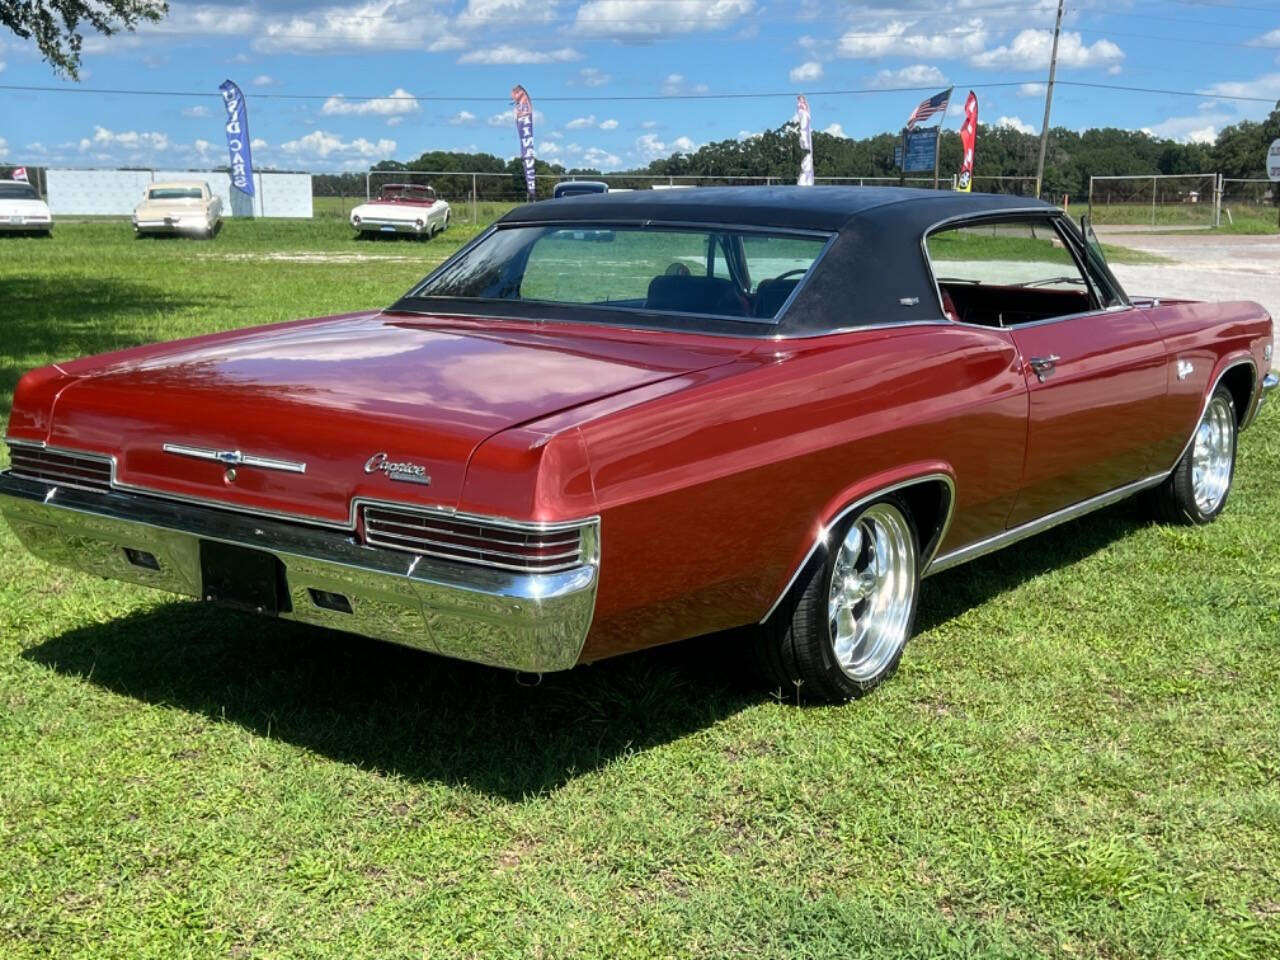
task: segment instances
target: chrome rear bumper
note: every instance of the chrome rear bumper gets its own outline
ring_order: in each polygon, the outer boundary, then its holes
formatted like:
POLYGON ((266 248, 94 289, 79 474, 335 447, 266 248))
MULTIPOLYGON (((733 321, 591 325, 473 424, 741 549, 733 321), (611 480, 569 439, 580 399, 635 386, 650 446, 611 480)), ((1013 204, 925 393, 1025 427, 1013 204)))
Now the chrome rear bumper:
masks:
POLYGON ((348 534, 117 491, 93 492, 20 478, 0 472, 0 511, 26 549, 51 563, 192 597, 203 597, 201 541, 213 541, 252 549, 276 557, 283 579, 279 617, 386 640, 457 658, 520 671, 545 672, 570 668, 578 661, 594 612, 597 578, 595 561, 553 574, 507 572, 364 546, 348 534))

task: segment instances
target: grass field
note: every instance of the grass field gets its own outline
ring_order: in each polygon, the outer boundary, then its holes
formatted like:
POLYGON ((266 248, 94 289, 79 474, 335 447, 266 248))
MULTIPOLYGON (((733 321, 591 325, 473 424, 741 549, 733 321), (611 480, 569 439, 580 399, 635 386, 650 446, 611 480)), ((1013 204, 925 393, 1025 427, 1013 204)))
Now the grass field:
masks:
POLYGON ((1280 232, 1276 208, 1263 205, 1224 202, 1221 226, 1217 228, 1212 227, 1213 207, 1211 203, 1189 204, 1160 204, 1153 210, 1149 203, 1095 203, 1090 212, 1093 222, 1100 225, 1131 225, 1181 228, 1240 234, 1273 234, 1280 232))
MULTIPOLYGON (((1197 531, 1152 525, 1137 504, 1124 504, 926 582, 917 631, 896 678, 868 699, 847 706, 797 709, 738 679, 723 646, 695 641, 518 686, 511 676, 352 637, 234 614, 48 567, 24 554, 0 524, 0 956, 18 958, 856 957, 1263 958, 1280 954, 1280 420, 1271 409, 1240 442, 1238 484, 1222 521, 1197 531)), ((0 413, 6 414, 18 373, 35 364, 156 339, 389 302, 469 234, 458 228, 428 243, 354 241, 339 223, 229 223, 217 241, 133 241, 121 224, 66 225, 52 241, 0 238, 0 413)))

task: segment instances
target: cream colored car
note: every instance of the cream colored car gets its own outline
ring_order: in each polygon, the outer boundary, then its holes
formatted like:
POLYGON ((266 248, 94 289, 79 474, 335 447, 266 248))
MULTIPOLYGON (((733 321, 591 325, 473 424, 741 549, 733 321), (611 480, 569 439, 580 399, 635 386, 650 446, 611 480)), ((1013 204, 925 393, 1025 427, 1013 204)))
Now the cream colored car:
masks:
POLYGON ((207 182, 200 180, 157 182, 150 184, 142 200, 135 208, 132 219, 135 236, 151 233, 187 234, 212 238, 220 227, 222 216, 222 203, 220 198, 213 194, 207 182))

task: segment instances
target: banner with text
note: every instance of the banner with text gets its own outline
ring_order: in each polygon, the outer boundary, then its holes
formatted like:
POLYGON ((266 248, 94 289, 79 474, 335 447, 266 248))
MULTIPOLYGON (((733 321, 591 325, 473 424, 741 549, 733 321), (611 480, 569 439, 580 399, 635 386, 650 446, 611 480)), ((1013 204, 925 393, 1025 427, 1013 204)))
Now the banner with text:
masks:
POLYGON ((228 79, 218 87, 223 98, 226 115, 225 127, 228 148, 231 183, 238 190, 250 197, 254 197, 254 188, 250 141, 247 123, 247 109, 243 95, 237 85, 228 79))
POLYGON ((528 198, 532 200, 536 199, 535 152, 534 144, 533 113, 530 97, 523 86, 517 85, 512 88, 511 93, 514 104, 514 114, 521 152, 521 159, 524 171, 528 198))
POLYGON ((811 113, 807 98, 801 94, 797 98, 797 113, 799 124, 800 145, 802 153, 800 174, 796 183, 802 186, 814 186, 814 165, 813 158, 811 113))
POLYGON ((957 180, 956 189, 963 192, 971 192, 974 166, 976 139, 976 130, 978 118, 978 101, 975 93, 970 90, 964 106, 964 121, 960 131, 962 146, 962 163, 957 180))

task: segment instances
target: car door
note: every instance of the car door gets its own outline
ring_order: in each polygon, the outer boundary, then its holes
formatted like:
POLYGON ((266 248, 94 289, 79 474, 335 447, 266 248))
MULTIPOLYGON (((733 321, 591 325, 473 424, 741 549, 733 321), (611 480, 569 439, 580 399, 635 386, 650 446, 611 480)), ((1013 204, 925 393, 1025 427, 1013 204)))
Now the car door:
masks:
POLYGON ((1078 234, 1062 227, 1055 214, 1035 212, 953 224, 930 234, 926 245, 945 309, 956 321, 1008 330, 1018 351, 1029 396, 1026 452, 1021 487, 1006 524, 1017 526, 1144 477, 1162 430, 1166 389, 1165 348, 1158 331, 1143 312, 1130 307, 1112 278, 1090 267, 1088 254, 1078 234))
POLYGON ((1027 457, 1022 489, 1008 523, 1016 526, 1147 477, 1167 419, 1167 355, 1163 339, 1145 311, 1132 307, 1102 259, 1100 245, 1093 253, 1063 221, 1055 222, 1064 249, 1072 254, 1076 271, 1067 274, 1083 281, 1091 302, 1087 311, 1014 326, 1012 334, 1021 356, 1030 396, 1027 457))

